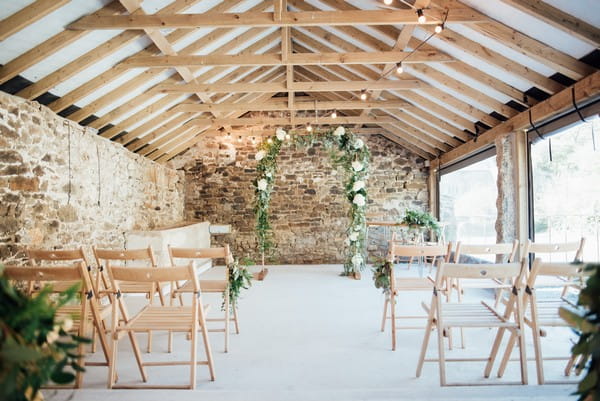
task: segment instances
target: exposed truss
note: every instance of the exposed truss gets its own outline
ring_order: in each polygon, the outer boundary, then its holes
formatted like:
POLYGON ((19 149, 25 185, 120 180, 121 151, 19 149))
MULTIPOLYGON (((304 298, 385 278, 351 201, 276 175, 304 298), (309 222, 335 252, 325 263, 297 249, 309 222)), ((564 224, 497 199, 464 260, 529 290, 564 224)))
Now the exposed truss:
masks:
MULTIPOLYGON (((202 5, 200 0, 163 0, 164 7, 154 14, 144 12, 142 0, 117 0, 84 17, 65 22, 66 29, 8 61, 0 69, 0 84, 10 87, 11 80, 87 36, 91 30, 122 29, 119 33, 76 55, 57 68, 14 93, 32 100, 72 79, 79 83, 46 104, 54 111, 64 113, 72 120, 99 130, 100 134, 158 162, 166 162, 207 136, 260 134, 277 126, 299 127, 303 124, 345 124, 366 135, 378 133, 425 158, 449 162, 511 130, 522 128, 523 114, 529 107, 538 120, 569 106, 566 86, 577 81, 588 85, 575 91, 577 102, 599 94, 597 67, 578 59, 539 37, 535 38, 507 24, 455 0, 417 0, 396 9, 362 9, 342 0, 301 1, 297 0, 257 1, 215 0, 202 12, 188 11, 202 5), (113 66, 82 82, 77 78, 106 58, 113 66), (121 53, 145 37, 151 44, 124 57, 121 53), (417 22, 416 9, 423 9, 428 21, 423 25, 417 22), (517 53, 519 57, 507 55, 498 45, 517 53), (400 76, 394 73, 400 60, 404 71, 400 76), (435 26, 445 21, 444 31, 435 33, 435 26), (132 68, 147 68, 132 75, 132 68), (368 92, 366 101, 360 100, 361 93, 368 92), (556 80, 549 72, 561 74, 556 80)), ((542 1, 501 1, 595 49, 600 42, 600 29, 542 1)), ((0 40, 11 41, 11 36, 69 5, 69 0, 39 0, 0 21, 0 40)))

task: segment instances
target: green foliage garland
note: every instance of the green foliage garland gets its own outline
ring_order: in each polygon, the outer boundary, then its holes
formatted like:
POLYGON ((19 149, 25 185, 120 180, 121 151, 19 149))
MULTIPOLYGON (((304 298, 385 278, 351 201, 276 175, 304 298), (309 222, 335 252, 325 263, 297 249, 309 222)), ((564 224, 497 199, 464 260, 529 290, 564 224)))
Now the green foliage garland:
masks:
POLYGON ((67 384, 75 380, 75 375, 69 370, 84 371, 78 363, 77 346, 90 340, 66 333, 73 322, 68 319, 58 320, 55 313, 58 309, 79 296, 78 285, 73 286, 55 298, 51 293, 50 287, 46 287, 32 297, 28 296, 10 283, 2 274, 3 268, 0 264, 0 399, 7 401, 31 401, 41 399, 40 388, 51 380, 58 384, 67 384))
POLYGON ((370 157, 370 152, 362 140, 340 126, 334 129, 312 133, 308 135, 291 135, 282 129, 277 129, 275 135, 262 142, 259 146, 256 158, 258 162, 257 169, 257 177, 254 182, 256 198, 255 208, 258 249, 263 254, 269 253, 273 249, 272 230, 269 220, 269 206, 277 168, 277 157, 283 145, 288 143, 297 147, 308 147, 317 142, 321 142, 329 153, 333 166, 342 168, 345 173, 344 182, 345 194, 350 204, 349 216, 350 222, 347 232, 346 244, 348 248, 343 275, 349 275, 363 269, 366 263, 365 255, 367 190, 365 181, 368 176, 370 157))
MULTIPOLYGON (((242 289, 247 289, 251 286, 252 274, 246 267, 252 263, 246 263, 246 265, 240 266, 240 262, 236 259, 226 267, 229 269, 229 283, 228 287, 230 302, 230 307, 232 311, 239 298, 242 289)), ((221 308, 223 311, 225 308, 225 302, 223 301, 221 308)))
POLYGON ((440 230, 440 227, 437 221, 430 213, 407 209, 404 217, 400 222, 409 226, 409 228, 423 228, 431 230, 439 234, 440 230))
POLYGON ((381 288, 384 294, 388 294, 391 286, 390 279, 393 266, 391 262, 384 260, 380 260, 373 264, 372 268, 374 284, 376 288, 381 288))
POLYGON ((571 352, 575 356, 581 355, 582 357, 576 368, 580 370, 587 370, 586 374, 579 384, 575 394, 579 396, 578 401, 596 400, 600 399, 600 264, 588 264, 584 270, 593 272, 587 281, 585 286, 579 293, 578 304, 581 308, 576 310, 561 308, 559 314, 579 334, 579 340, 572 348, 571 352))

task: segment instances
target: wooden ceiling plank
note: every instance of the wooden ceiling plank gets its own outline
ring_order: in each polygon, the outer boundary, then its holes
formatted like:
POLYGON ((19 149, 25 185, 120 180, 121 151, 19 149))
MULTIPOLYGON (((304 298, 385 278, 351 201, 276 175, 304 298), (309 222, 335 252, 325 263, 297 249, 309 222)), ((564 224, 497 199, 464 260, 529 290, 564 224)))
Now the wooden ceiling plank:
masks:
MULTIPOLYGON (((490 49, 447 28, 437 35, 436 38, 462 50, 471 55, 480 59, 484 62, 499 68, 506 72, 525 80, 545 91, 552 94, 562 90, 564 86, 555 81, 536 72, 531 69, 512 60, 495 51, 490 49)), ((427 27, 420 27, 431 34, 434 30, 427 27)))
MULTIPOLYGON (((338 65, 394 63, 406 56, 409 52, 401 52, 389 51, 387 52, 360 52, 338 53, 294 53, 289 55, 286 61, 282 60, 280 55, 276 54, 271 55, 259 54, 249 56, 221 54, 178 56, 145 56, 131 57, 118 64, 122 68, 137 68, 141 67, 158 68, 185 66, 243 66, 252 65, 256 66, 271 65, 324 65, 333 64, 338 65)), ((436 62, 452 62, 453 58, 436 50, 424 51, 412 52, 410 59, 406 60, 406 64, 436 62)))
POLYGON ((415 92, 406 92, 401 93, 401 98, 402 98, 410 102, 419 108, 423 108, 430 112, 443 118, 448 122, 449 122, 464 130, 473 130, 473 126, 474 122, 450 110, 446 107, 439 104, 415 92))
MULTIPOLYGON (((127 72, 126 70, 113 68, 106 71, 56 100, 47 106, 57 112, 61 111, 105 85, 127 72)), ((231 29, 217 29, 205 35, 200 39, 189 45, 181 51, 185 54, 191 54, 221 38, 228 33, 232 31, 231 29)), ((97 108, 92 108, 90 104, 82 109, 90 110, 90 112, 79 120, 80 121, 100 109, 113 102, 115 98, 118 98, 129 91, 120 91, 116 90, 95 100, 93 104, 98 104, 97 108)), ((195 32, 194 30, 176 30, 168 35, 169 42, 175 44, 184 39, 195 32)), ((222 12, 236 6, 241 0, 226 0, 207 12, 222 12)), ((157 54, 161 51, 153 43, 135 55, 152 55, 157 54)), ((148 70, 141 73, 147 76, 147 80, 140 80, 138 84, 142 85, 156 75, 162 73, 160 70, 148 70)), ((234 48, 238 46, 238 38, 236 38, 220 49, 220 51, 226 51, 234 48)), ((268 3, 264 1, 252 9, 262 9, 267 7, 268 3)), ((260 35, 265 30, 259 29, 254 30, 248 30, 256 33, 256 35, 260 35)), ((250 40, 251 36, 246 36, 246 39, 250 40)), ((68 117, 73 119, 73 114, 68 117)))
POLYGON ((398 109, 408 105, 406 101, 396 100, 374 101, 315 101, 303 101, 295 102, 292 107, 289 107, 288 101, 285 97, 284 100, 271 101, 264 103, 256 103, 242 104, 229 102, 225 103, 200 104, 194 103, 181 103, 173 108, 173 112, 208 112, 213 110, 221 112, 230 112, 242 109, 250 111, 288 111, 311 110, 317 109, 318 110, 356 110, 379 109, 398 109))
MULTIPOLYGON (((16 95, 28 99, 33 99, 47 91, 81 71, 92 65, 98 60, 109 56, 118 50, 132 42, 144 34, 139 31, 125 31, 112 38, 55 71, 29 86, 18 92, 16 95)), ((201 0, 176 0, 174 3, 161 9, 158 13, 165 12, 176 12, 183 11, 201 0)), ((97 14, 93 14, 90 16, 97 16, 97 14)))
POLYGON ((30 4, 13 14, 0 21, 0 41, 3 41, 10 36, 58 9, 71 1, 72 0, 36 0, 34 3, 30 4))
POLYGON ((480 135, 476 141, 472 140, 445 154, 440 157, 441 164, 447 164, 460 159, 494 142, 496 138, 513 132, 517 132, 530 127, 530 116, 534 123, 538 123, 573 107, 573 101, 580 103, 597 96, 600 94, 600 70, 581 80, 574 85, 574 99, 571 87, 567 88, 532 107, 530 111, 525 111, 480 135))
POLYGON ((437 155, 441 152, 436 148, 426 143, 402 129, 397 126, 390 123, 383 123, 378 125, 383 127, 391 133, 397 136, 428 153, 433 155, 437 155))
MULTIPOLYGON (((66 27, 73 30, 122 29, 136 30, 143 29, 189 28, 208 27, 238 27, 242 26, 261 27, 304 26, 368 25, 418 24, 416 13, 412 10, 355 10, 347 11, 286 12, 282 14, 281 21, 275 21, 274 12, 257 12, 225 13, 218 15, 208 16, 204 14, 166 14, 123 16, 85 16, 66 27)), ((450 9, 447 18, 447 23, 468 23, 481 22, 481 19, 463 7, 450 9)), ((427 10, 429 15, 426 24, 436 24, 442 21, 445 16, 442 10, 427 10)))
MULTIPOLYGON (((290 124, 288 118, 274 117, 245 117, 243 118, 202 118, 194 119, 194 124, 199 125, 230 125, 234 126, 238 125, 242 126, 259 125, 271 125, 286 126, 290 124)), ((353 124, 361 122, 367 124, 393 123, 398 120, 390 117, 356 117, 338 116, 337 118, 327 117, 318 117, 318 123, 330 125, 337 124, 353 124)), ((296 124, 302 124, 315 123, 315 117, 296 117, 296 124)))
POLYGON ((544 21, 550 25, 578 38, 585 41, 593 46, 598 47, 600 43, 600 29, 558 9, 543 1, 539 0, 501 0, 504 2, 524 12, 544 21))
POLYGON ((385 127, 381 127, 387 131, 380 134, 389 140, 390 140, 407 149, 417 155, 427 160, 433 160, 434 156, 415 146, 409 142, 395 135, 396 134, 389 133, 385 127))
POLYGON ((407 124, 436 139, 447 144, 453 148, 462 144, 463 143, 452 136, 438 129, 407 113, 402 110, 382 109, 388 114, 407 124))
POLYGON ((442 152, 446 152, 452 149, 454 147, 449 145, 435 136, 423 131, 420 129, 402 120, 399 120, 395 113, 387 111, 374 111, 371 115, 378 118, 387 116, 392 116, 395 120, 392 125, 402 130, 419 141, 432 147, 442 152))

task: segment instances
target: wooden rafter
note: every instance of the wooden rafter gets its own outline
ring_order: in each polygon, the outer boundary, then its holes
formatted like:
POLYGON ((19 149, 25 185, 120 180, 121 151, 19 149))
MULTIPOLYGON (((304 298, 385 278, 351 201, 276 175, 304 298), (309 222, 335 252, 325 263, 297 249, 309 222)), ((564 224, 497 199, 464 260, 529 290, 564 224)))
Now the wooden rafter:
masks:
POLYGON ((4 40, 8 37, 22 29, 63 6, 72 0, 37 0, 33 3, 6 18, 0 21, 0 41, 4 40))
MULTIPOLYGON (((306 26, 371 25, 418 24, 416 13, 411 10, 357 10, 341 12, 337 11, 293 12, 281 13, 281 20, 277 20, 273 12, 261 12, 227 13, 219 15, 189 14, 118 16, 100 16, 92 15, 84 17, 68 26, 69 29, 78 30, 119 29, 127 29, 131 30, 151 28, 159 29, 170 28, 227 27, 249 26, 254 27, 306 26)), ((459 23, 465 23, 482 22, 465 8, 454 8, 449 11, 446 22, 459 23)), ((442 21, 445 16, 443 12, 436 10, 428 10, 428 24, 436 24, 442 21)))

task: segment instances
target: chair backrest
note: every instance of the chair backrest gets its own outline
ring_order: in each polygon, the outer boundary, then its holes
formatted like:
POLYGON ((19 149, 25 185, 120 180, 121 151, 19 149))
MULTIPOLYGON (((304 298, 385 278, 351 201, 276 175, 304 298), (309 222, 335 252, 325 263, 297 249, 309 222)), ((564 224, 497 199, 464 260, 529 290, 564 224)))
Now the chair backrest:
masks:
POLYGON ((91 265, 82 247, 76 249, 47 250, 37 249, 27 249, 26 251, 31 265, 40 265, 46 262, 53 262, 58 261, 62 262, 67 261, 83 261, 87 266, 91 265))
POLYGON ((120 282, 139 283, 169 283, 175 281, 191 281, 193 286, 194 292, 200 292, 200 287, 196 277, 192 263, 186 266, 174 267, 176 266, 164 267, 152 267, 148 268, 142 267, 120 267, 108 265, 108 274, 113 288, 118 291, 120 282))
MULTIPOLYGON (((473 279, 513 279, 509 282, 517 283, 514 285, 522 285, 522 279, 526 270, 526 261, 524 260, 520 263, 516 262, 510 263, 467 264, 461 263, 445 263, 442 261, 438 262, 438 271, 436 277, 435 284, 438 289, 442 288, 446 279, 459 279, 464 280, 473 279), (518 277, 518 280, 513 280, 518 277)), ((489 280, 489 288, 498 288, 498 284, 491 280, 489 280)), ((485 288, 486 284, 481 284, 480 287, 485 288)))
MULTIPOLYGON (((592 271, 584 271, 584 264, 565 263, 549 262, 545 262, 540 258, 536 258, 533 263, 527 282, 527 285, 531 288, 535 288, 536 279, 541 276, 567 277, 571 280, 582 279, 591 275, 592 271)), ((561 288, 569 282, 561 282, 560 284, 561 288)))
POLYGON ((578 241, 559 243, 535 243, 530 240, 526 241, 523 251, 523 257, 528 257, 530 254, 535 256, 536 258, 541 257, 545 254, 549 255, 549 258, 552 259, 552 255, 557 254, 563 254, 564 256, 563 262, 576 261, 581 261, 585 244, 585 238, 582 238, 578 241), (569 258, 566 254, 573 254, 573 259, 569 258))
POLYGON ((393 240, 389 242, 388 251, 388 261, 393 262, 395 257, 445 257, 447 262, 450 255, 452 244, 450 243, 446 245, 402 245, 393 240))
POLYGON ((517 250, 518 252, 519 240, 515 240, 511 243, 483 244, 465 244, 459 241, 457 244, 454 256, 454 263, 460 263, 460 258, 462 255, 477 256, 495 256, 496 260, 493 262, 506 263, 511 263, 515 261, 517 250), (497 259, 502 258, 502 261, 497 259))
MULTIPOLYGON (((227 265, 233 262, 233 257, 230 251, 229 245, 225 244, 223 247, 205 248, 175 248, 168 245, 169 256, 172 266, 176 266, 175 259, 190 259, 194 260, 209 259, 213 260, 216 259, 223 259, 224 263, 227 265)), ((227 280, 229 277, 229 269, 225 269, 227 280)))
POLYGON ((120 261, 124 262, 131 261, 146 261, 153 267, 157 266, 156 260, 151 246, 140 249, 126 249, 122 250, 104 249, 99 249, 94 246, 92 248, 98 266, 103 266, 108 261, 120 261))
MULTIPOLYGON (((23 281, 34 284, 37 283, 42 284, 67 283, 70 285, 78 282, 82 284, 80 290, 90 294, 93 289, 88 275, 84 263, 81 261, 73 265, 67 266, 43 265, 45 266, 24 266, 26 267, 12 266, 6 267, 3 272, 4 276, 10 280, 23 281)), ((52 286, 52 292, 60 292, 64 290, 64 286, 52 286)))

